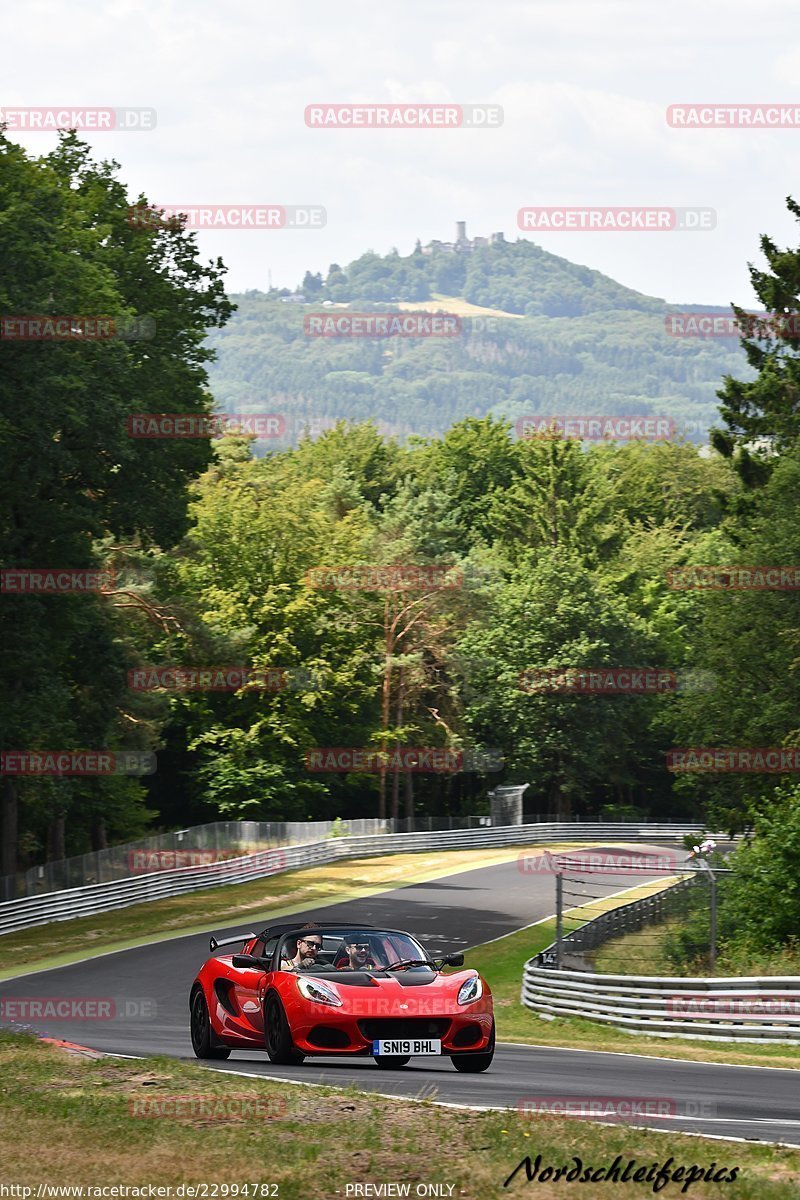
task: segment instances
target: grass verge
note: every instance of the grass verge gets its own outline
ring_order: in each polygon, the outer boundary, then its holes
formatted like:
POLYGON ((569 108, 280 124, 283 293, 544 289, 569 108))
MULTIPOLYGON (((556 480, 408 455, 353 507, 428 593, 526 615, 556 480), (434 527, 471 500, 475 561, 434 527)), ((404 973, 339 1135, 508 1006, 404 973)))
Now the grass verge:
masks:
POLYGON ((3 965, 0 980, 28 971, 44 969, 111 950, 124 949, 155 940, 209 931, 241 922, 243 930, 263 922, 266 917, 289 916, 308 907, 370 896, 385 890, 513 860, 520 852, 533 853, 573 848, 572 842, 547 846, 519 846, 496 849, 439 851, 344 860, 272 876, 246 883, 208 889, 158 901, 146 902, 111 912, 19 931, 0 938, 3 965))
MULTIPOLYGON (((600 973, 645 974, 671 975, 679 971, 684 975, 710 975, 710 968, 705 961, 679 968, 666 954, 667 935, 681 930, 682 920, 676 916, 664 922, 606 942, 589 956, 595 970, 600 973)), ((715 976, 797 976, 800 972, 800 944, 795 943, 776 952, 747 951, 739 947, 720 947, 714 972, 715 976)))
MULTIPOLYGON (((35 1188, 39 1185, 125 1185, 139 1187, 190 1184, 274 1184, 278 1188, 257 1193, 287 1200, 327 1200, 348 1195, 347 1184, 407 1184, 413 1197, 418 1184, 444 1184, 441 1195, 467 1200, 532 1193, 522 1169, 505 1190, 502 1185, 526 1155, 546 1165, 574 1167, 573 1156, 596 1169, 609 1166, 617 1156, 650 1169, 654 1163, 729 1171, 739 1169, 733 1183, 696 1182, 687 1193, 696 1200, 796 1200, 800 1175, 800 1152, 773 1147, 737 1144, 550 1116, 521 1117, 516 1111, 474 1112, 437 1107, 434 1103, 375 1097, 354 1091, 283 1084, 267 1079, 237 1078, 161 1057, 135 1061, 75 1055, 27 1037, 0 1034, 0 1112, 5 1128, 13 1132, 3 1144, 3 1181, 35 1188)), ((545 1200, 653 1196, 653 1184, 592 1183, 560 1181, 537 1183, 535 1194, 545 1200)), ((659 1191, 665 1197, 682 1195, 681 1179, 659 1191)), ((475 1081, 475 1100, 480 1102, 480 1076, 475 1081)))
MULTIPOLYGON (((466 965, 479 969, 489 983, 494 999, 498 1038, 504 1041, 588 1050, 629 1053, 696 1061, 800 1069, 800 1047, 744 1044, 662 1038, 627 1032, 592 1021, 568 1017, 545 1018, 524 1007, 519 1000, 524 962, 555 941, 555 921, 549 920, 471 950, 466 957, 466 965)), ((631 896, 617 897, 613 903, 627 903, 631 896)))
POLYGON ((601 973, 656 975, 671 975, 676 973, 676 967, 667 960, 663 947, 667 932, 679 928, 680 920, 676 917, 669 920, 611 940, 599 947, 588 956, 596 972, 601 973))

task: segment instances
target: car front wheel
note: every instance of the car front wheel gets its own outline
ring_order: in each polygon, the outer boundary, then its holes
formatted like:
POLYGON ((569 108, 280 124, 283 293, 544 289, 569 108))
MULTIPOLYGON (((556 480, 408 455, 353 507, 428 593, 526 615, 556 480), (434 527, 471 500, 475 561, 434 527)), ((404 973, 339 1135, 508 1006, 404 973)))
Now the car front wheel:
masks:
POLYGON ((488 1069, 492 1062, 495 1050, 495 1026, 493 1021, 488 1045, 486 1051, 474 1053, 465 1053, 450 1056, 453 1064, 457 1071, 464 1073, 479 1073, 488 1069))
POLYGON ((190 1013, 190 1028, 192 1045, 196 1057, 204 1059, 226 1060, 230 1054, 230 1049, 214 1044, 208 1007, 202 988, 198 985, 192 997, 190 1013))
POLYGON ((273 992, 267 997, 264 1016, 265 1046, 271 1062, 280 1065, 300 1065, 304 1060, 305 1056, 295 1048, 284 1009, 278 996, 273 992))

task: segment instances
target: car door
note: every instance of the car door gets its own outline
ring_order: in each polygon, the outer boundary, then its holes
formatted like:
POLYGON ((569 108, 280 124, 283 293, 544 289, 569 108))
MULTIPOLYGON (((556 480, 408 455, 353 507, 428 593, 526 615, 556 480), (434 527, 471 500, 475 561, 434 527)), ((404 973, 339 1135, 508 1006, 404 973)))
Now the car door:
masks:
MULTIPOLYGON (((263 1036, 263 999, 272 973, 255 966, 237 968, 232 966, 231 971, 236 1006, 247 1025, 256 1033, 263 1036)), ((269 959, 273 957, 278 940, 277 935, 266 942, 258 942, 253 948, 254 955, 260 958, 269 959)))

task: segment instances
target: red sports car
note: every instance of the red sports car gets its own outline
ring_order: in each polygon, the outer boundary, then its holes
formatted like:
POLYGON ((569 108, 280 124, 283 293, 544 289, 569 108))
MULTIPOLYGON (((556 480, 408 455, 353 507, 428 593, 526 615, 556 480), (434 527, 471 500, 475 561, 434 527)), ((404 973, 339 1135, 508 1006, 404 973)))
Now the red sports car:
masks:
POLYGON ((309 1056, 373 1057, 380 1068, 404 1067, 412 1056, 448 1056, 458 1071, 474 1073, 488 1069, 494 1056, 495 1034, 491 991, 474 969, 444 974, 444 966, 463 966, 463 954, 431 958, 417 940, 406 932, 343 923, 315 925, 274 925, 259 934, 248 933, 219 942, 211 938, 211 954, 221 945, 243 945, 241 953, 213 955, 202 967, 190 991, 191 1039, 197 1058, 227 1059, 231 1051, 264 1049, 275 1064, 298 1064, 309 1056))

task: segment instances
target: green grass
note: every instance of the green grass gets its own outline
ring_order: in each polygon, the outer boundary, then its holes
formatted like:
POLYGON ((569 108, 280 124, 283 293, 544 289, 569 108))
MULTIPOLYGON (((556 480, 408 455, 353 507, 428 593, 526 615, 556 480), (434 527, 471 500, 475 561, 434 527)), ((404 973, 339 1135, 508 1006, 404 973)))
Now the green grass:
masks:
MULTIPOLYGON (((652 1183, 623 1187, 617 1183, 539 1182, 532 1189, 521 1170, 506 1190, 502 1185, 524 1158, 542 1156, 541 1166, 573 1166, 573 1155, 595 1169, 609 1166, 618 1155, 648 1169, 655 1163, 739 1171, 734 1183, 694 1183, 688 1194, 696 1200, 797 1200, 800 1152, 775 1147, 735 1144, 552 1116, 522 1116, 514 1110, 481 1112, 448 1109, 431 1103, 375 1097, 354 1090, 282 1084, 266 1078, 239 1078, 170 1059, 123 1060, 77 1056, 27 1037, 0 1034, 0 1121, 9 1132, 3 1143, 3 1183, 38 1185, 80 1185, 277 1184, 279 1200, 345 1200, 348 1183, 409 1183, 412 1197, 417 1183, 447 1185, 456 1200, 479 1200, 507 1194, 566 1200, 611 1200, 621 1194, 633 1198, 653 1195, 652 1183), (191 1111, 191 1097, 198 1097, 213 1109, 191 1111), (170 1114, 177 1098, 186 1108, 180 1116, 170 1114), (243 1116, 242 1101, 250 1105, 250 1116, 243 1116)), ((668 1198, 682 1195, 680 1182, 668 1184, 659 1194, 668 1198)), ((479 1102, 481 1077, 476 1077, 474 1092, 479 1102)))
MULTIPOLYGON (((673 975, 678 973, 677 968, 667 958, 664 952, 664 943, 667 933, 679 926, 679 918, 674 919, 610 940, 588 955, 588 958, 597 973, 653 975, 673 975)), ((705 970, 700 974, 709 974, 705 970)))
POLYGON ((667 936, 681 928, 681 919, 676 916, 667 921, 609 941, 588 956, 597 973, 643 974, 697 976, 795 976, 800 974, 800 946, 796 943, 776 952, 761 952, 745 949, 739 946, 721 944, 718 948, 716 967, 713 973, 705 959, 679 966, 667 956, 666 949, 667 936))

